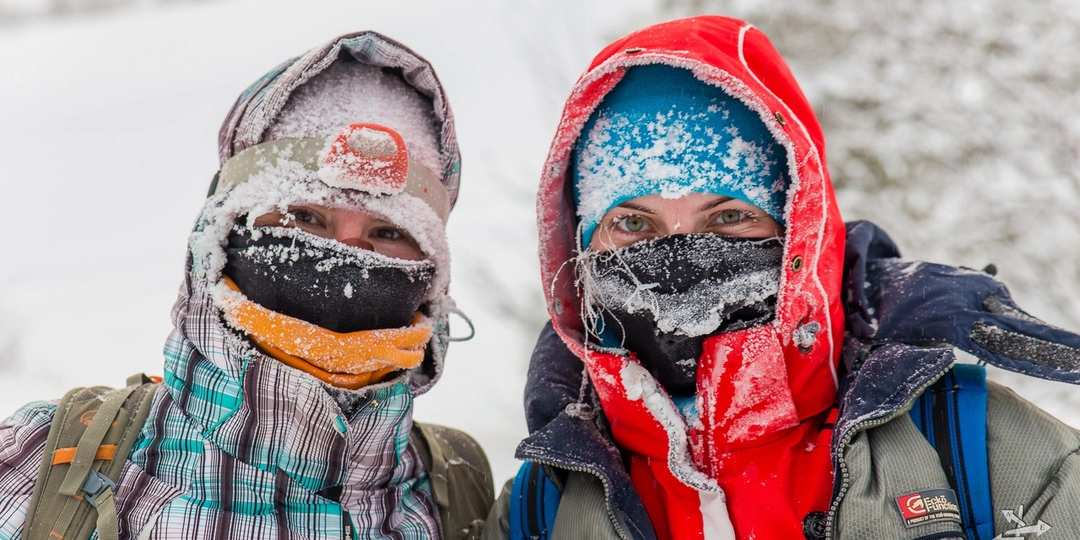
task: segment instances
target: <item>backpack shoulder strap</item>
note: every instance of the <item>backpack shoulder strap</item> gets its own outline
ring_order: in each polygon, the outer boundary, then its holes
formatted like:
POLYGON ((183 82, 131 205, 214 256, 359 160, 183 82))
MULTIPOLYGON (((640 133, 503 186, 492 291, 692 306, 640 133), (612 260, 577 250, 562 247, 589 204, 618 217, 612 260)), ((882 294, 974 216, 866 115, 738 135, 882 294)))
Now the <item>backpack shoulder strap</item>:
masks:
POLYGON ((97 529, 100 540, 116 540, 118 536, 118 520, 113 497, 115 486, 128 456, 147 417, 158 384, 141 374, 129 378, 127 387, 116 389, 103 386, 73 389, 64 396, 55 413, 50 427, 27 517, 26 540, 86 540, 97 529))
POLYGON ((448 539, 473 540, 479 538, 484 522, 494 501, 493 481, 489 463, 480 445, 464 432, 443 426, 414 422, 410 438, 428 472, 434 496, 439 508, 444 537, 448 539))
POLYGON ((562 495, 561 490, 546 473, 542 465, 525 461, 514 479, 511 490, 509 524, 510 540, 548 540, 552 531, 562 495))
POLYGON ((916 425, 936 450, 951 487, 957 493, 963 527, 969 540, 991 540, 993 536, 993 512, 990 494, 986 436, 986 414, 987 394, 985 369, 982 365, 968 364, 957 364, 920 396, 909 413, 916 425))

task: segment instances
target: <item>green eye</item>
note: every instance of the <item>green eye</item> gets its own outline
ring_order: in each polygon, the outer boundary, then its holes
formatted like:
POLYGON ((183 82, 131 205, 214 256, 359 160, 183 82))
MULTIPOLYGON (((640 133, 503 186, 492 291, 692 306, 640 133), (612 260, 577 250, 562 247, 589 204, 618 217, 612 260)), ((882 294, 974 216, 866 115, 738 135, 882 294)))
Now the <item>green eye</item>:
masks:
POLYGON ((737 223, 744 218, 744 214, 742 211, 735 209, 726 209, 721 211, 717 219, 720 223, 729 224, 737 223))
POLYGON ((641 216, 629 216, 621 221, 622 228, 630 232, 639 232, 646 228, 646 222, 641 216))

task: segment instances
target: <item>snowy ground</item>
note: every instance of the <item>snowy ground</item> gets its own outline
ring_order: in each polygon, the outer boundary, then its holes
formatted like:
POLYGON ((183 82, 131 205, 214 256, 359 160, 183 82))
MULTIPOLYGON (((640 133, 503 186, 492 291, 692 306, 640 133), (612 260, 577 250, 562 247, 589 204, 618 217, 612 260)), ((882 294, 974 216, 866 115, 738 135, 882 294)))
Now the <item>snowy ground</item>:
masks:
MULTIPOLYGON (((233 0, 212 2, 150 4, 88 17, 35 22, 0 28, 0 198, 7 216, 0 262, 0 417, 30 400, 59 396, 70 387, 97 384, 118 385, 133 372, 161 373, 161 347, 171 327, 168 315, 182 274, 185 239, 216 167, 218 125, 239 92, 271 67, 342 32, 374 28, 408 44, 432 61, 446 86, 457 120, 464 161, 461 196, 448 227, 454 259, 453 295, 477 325, 476 339, 452 345, 444 381, 417 402, 417 418, 466 429, 485 445, 500 480, 514 473, 513 447, 526 434, 520 397, 530 344, 544 316, 536 268, 533 191, 568 86, 604 42, 648 20, 634 15, 653 4, 648 0, 498 2, 494 0, 372 2, 358 1, 233 0)), ((1075 388, 1022 380, 1020 392, 1076 425, 1080 425, 1075 388)))

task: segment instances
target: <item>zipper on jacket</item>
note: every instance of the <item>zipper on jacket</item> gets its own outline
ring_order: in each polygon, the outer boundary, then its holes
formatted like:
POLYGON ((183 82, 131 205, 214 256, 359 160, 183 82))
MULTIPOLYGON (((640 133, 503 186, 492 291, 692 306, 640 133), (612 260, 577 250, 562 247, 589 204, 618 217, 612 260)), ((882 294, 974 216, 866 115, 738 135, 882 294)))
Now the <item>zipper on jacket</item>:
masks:
POLYGON ((610 521, 621 540, 634 540, 621 527, 618 519, 610 505, 611 493, 611 488, 605 478, 601 475, 588 468, 562 465, 548 460, 530 458, 529 461, 569 471, 589 474, 598 478, 601 482, 604 489, 605 501, 605 507, 610 521))
MULTIPOLYGON (((892 414, 886 417, 857 424, 846 433, 837 448, 837 459, 841 481, 841 486, 830 506, 826 522, 826 538, 836 539, 835 522, 839 506, 849 487, 848 472, 847 466, 842 453, 855 435, 868 429, 885 424, 908 412, 904 407, 900 407, 892 414)), ((944 375, 948 368, 947 368, 910 394, 904 405, 909 405, 928 388, 944 375)))

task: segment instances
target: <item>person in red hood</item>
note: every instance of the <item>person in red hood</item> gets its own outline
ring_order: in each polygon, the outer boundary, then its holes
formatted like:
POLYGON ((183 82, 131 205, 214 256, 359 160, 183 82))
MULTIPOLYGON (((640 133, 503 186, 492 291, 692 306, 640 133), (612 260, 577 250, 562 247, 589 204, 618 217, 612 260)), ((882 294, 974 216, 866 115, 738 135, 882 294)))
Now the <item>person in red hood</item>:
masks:
MULTIPOLYGON (((799 538, 967 538, 970 514, 985 534, 995 512, 1005 532, 1005 509, 1030 504, 1038 495, 1012 493, 974 513, 959 503, 979 499, 954 463, 948 466, 919 432, 919 419, 904 414, 936 380, 954 376, 951 342, 998 364, 1076 383, 1079 374, 1048 358, 1018 360, 979 340, 975 312, 959 303, 1001 285, 987 275, 944 267, 904 266, 886 235, 868 222, 844 228, 826 166, 822 130, 788 67, 763 33, 743 21, 706 15, 647 27, 611 44, 598 55, 572 91, 547 160, 538 195, 541 271, 551 319, 534 350, 525 397, 530 434, 517 451, 527 463, 489 516, 484 538, 794 539, 799 538), (892 300, 928 303, 887 313, 935 314, 956 324, 925 324, 912 314, 897 331, 881 314, 892 300), (867 264, 878 257, 898 266, 867 264)), ((1038 429, 1064 442, 1047 455, 1076 457, 1080 434, 1054 420, 1038 429)), ((1022 411, 1038 410, 1012 395, 1004 401, 1022 411)), ((1080 336, 1064 333, 1049 337, 1080 347, 1080 336)), ((981 322, 1003 323, 979 304, 981 322)), ((1055 520, 1068 515, 1068 506, 1056 509, 1055 520)), ((1023 331, 1046 336, 1047 326, 1023 331)))

